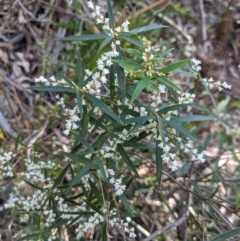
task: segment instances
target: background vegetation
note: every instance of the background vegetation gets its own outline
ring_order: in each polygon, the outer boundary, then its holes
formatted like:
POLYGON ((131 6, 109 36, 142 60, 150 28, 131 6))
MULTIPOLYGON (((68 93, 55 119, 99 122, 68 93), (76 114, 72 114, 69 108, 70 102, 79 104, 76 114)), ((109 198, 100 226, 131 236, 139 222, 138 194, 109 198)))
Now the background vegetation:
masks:
MULTIPOLYGON (((155 167, 152 160, 153 156, 151 148, 143 148, 137 152, 133 152, 139 178, 135 178, 131 187, 126 194, 137 215, 128 220, 136 230, 138 240, 151 240, 157 237, 160 240, 209 240, 218 235, 240 226, 239 218, 240 196, 239 186, 240 181, 239 148, 239 107, 240 22, 240 6, 238 1, 193 1, 189 0, 175 1, 164 1, 113 1, 115 22, 120 24, 127 18, 130 22, 129 30, 152 23, 168 25, 168 28, 147 32, 146 36, 152 41, 153 45, 165 49, 173 48, 165 61, 179 60, 189 57, 196 57, 202 61, 202 77, 212 77, 216 80, 227 81, 233 88, 222 93, 214 92, 215 106, 205 89, 197 85, 197 96, 198 102, 219 114, 218 122, 189 123, 188 127, 197 137, 208 145, 204 153, 207 158, 207 162, 192 169, 190 174, 186 171, 188 167, 183 165, 176 173, 164 169, 161 188, 157 184, 155 167), (177 223, 185 214, 186 201, 188 200, 191 194, 191 206, 188 221, 177 223), (192 177, 195 181, 189 189, 187 185, 192 177)), ((62 134, 63 118, 61 109, 56 106, 56 94, 52 92, 38 92, 25 88, 35 85, 34 78, 43 75, 48 77, 62 73, 77 82, 77 52, 80 51, 85 68, 92 69, 92 65, 102 54, 97 52, 101 41, 77 42, 60 42, 55 40, 66 36, 103 33, 101 29, 95 26, 85 1, 76 1, 70 2, 57 0, 47 1, 3 1, 0 14, 1 21, 0 64, 0 101, 1 153, 24 147, 22 154, 15 159, 15 172, 20 173, 24 169, 20 159, 24 156, 31 157, 31 147, 39 152, 38 158, 50 159, 61 164, 59 168, 64 168, 69 158, 59 156, 59 151, 70 152, 73 145, 72 140, 62 134)), ((8 240, 10 232, 13 236, 22 224, 15 212, 2 208, 1 212, 1 229, 3 239, 8 240)), ((2 178, 1 182, 0 203, 3 207, 11 190, 19 180, 15 178, 2 178)), ((182 87, 188 87, 191 79, 179 70, 170 77, 182 87)), ((85 239, 101 240, 100 230, 96 230, 85 239)), ((114 240, 122 240, 119 230, 115 230, 112 235, 114 240)), ((25 185, 25 196, 33 193, 32 186, 25 185)), ((73 240, 74 234, 70 231, 64 240, 73 240)), ((23 224, 28 229, 38 228, 28 222, 23 224)), ((103 9, 107 9, 106 1, 97 1, 103 9)), ((238 240, 240 236, 236 236, 230 240, 238 240)), ((51 176, 57 175, 53 170, 51 176)), ((128 49, 131 44, 125 43, 128 49)))

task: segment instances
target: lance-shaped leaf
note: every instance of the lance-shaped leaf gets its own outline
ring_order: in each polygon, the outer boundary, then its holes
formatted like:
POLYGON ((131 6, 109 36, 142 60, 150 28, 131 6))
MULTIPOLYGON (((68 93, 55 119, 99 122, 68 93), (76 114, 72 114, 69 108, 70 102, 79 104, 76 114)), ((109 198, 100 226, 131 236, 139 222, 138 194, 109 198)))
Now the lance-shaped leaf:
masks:
POLYGON ((142 54, 139 50, 127 48, 123 48, 125 49, 123 50, 126 54, 126 52, 131 54, 132 55, 133 55, 139 59, 142 59, 142 54))
POLYGON ((87 137, 88 133, 88 126, 89 120, 87 108, 87 105, 83 105, 83 113, 82 126, 82 130, 85 138, 87 137))
POLYGON ((121 60, 115 60, 117 59, 111 61, 118 63, 122 68, 123 68, 129 72, 132 72, 139 69, 143 69, 143 66, 140 64, 133 62, 121 60))
POLYGON ((113 38, 112 34, 111 36, 108 36, 101 44, 98 50, 99 53, 113 38))
POLYGON ((112 118, 122 125, 123 125, 123 123, 119 117, 104 103, 100 100, 98 99, 94 96, 87 93, 84 93, 84 94, 88 100, 97 106, 105 113, 112 118))
POLYGON ((189 170, 191 167, 193 163, 194 162, 186 162, 179 170, 177 174, 178 178, 179 177, 183 176, 189 172, 189 170))
POLYGON ((161 147, 158 145, 162 142, 159 140, 157 140, 156 143, 156 165, 157 175, 157 179, 159 187, 161 186, 162 174, 162 169, 163 161, 161 156, 163 155, 163 151, 161 147))
POLYGON ((215 117, 214 116, 210 116, 196 115, 185 115, 187 116, 176 117, 172 118, 171 121, 178 122, 186 122, 201 121, 210 121, 215 120, 215 117))
POLYGON ((194 189, 202 200, 206 199, 205 198, 203 194, 196 181, 195 180, 191 180, 191 184, 193 185, 194 189))
POLYGON ((117 150, 120 154, 123 159, 123 160, 127 165, 129 169, 133 171, 136 175, 137 177, 138 175, 138 173, 136 169, 128 155, 121 144, 119 144, 117 148, 117 150))
POLYGON ((128 32, 135 34, 148 31, 156 29, 166 28, 168 26, 163 25, 151 24, 153 25, 148 25, 133 29, 128 32))
POLYGON ((65 167, 60 174, 56 179, 52 188, 53 190, 57 185, 61 184, 64 177, 71 165, 71 162, 69 162, 68 165, 65 166, 65 167))
POLYGON ((96 186, 94 182, 90 179, 88 180, 91 187, 91 191, 93 192, 95 196, 101 204, 103 201, 101 194, 101 191, 100 193, 96 186))
POLYGON ((114 23, 114 16, 112 7, 111 2, 110 0, 107 0, 107 8, 110 25, 111 29, 114 29, 115 28, 114 23))
POLYGON ((81 95, 78 91, 76 94, 76 97, 79 110, 80 117, 82 118, 83 114, 83 109, 81 95))
POLYGON ((88 149, 93 152, 94 152, 94 148, 82 137, 81 136, 76 134, 77 133, 72 132, 76 140, 77 140, 82 144, 88 149))
POLYGON ((179 87, 174 84, 166 78, 162 76, 160 76, 154 75, 155 78, 163 84, 168 87, 179 91, 182 91, 179 87))
POLYGON ((119 200, 120 199, 122 203, 125 207, 129 214, 132 216, 132 211, 127 199, 125 195, 123 194, 119 196, 119 200))
POLYGON ((150 84, 150 79, 147 75, 146 77, 140 80, 137 85, 132 95, 131 102, 132 102, 137 98, 144 88, 150 84))
POLYGON ((104 181, 107 182, 107 176, 103 165, 101 160, 99 156, 97 156, 97 160, 98 166, 100 170, 104 181))
POLYGON ((131 118, 124 120, 123 121, 123 122, 125 125, 135 123, 146 121, 154 118, 151 116, 140 116, 138 117, 131 118))
POLYGON ((95 34, 91 34, 89 35, 85 35, 75 36, 71 36, 58 39, 60 41, 66 41, 70 42, 79 41, 90 41, 102 39, 105 39, 109 36, 107 35, 95 34))
POLYGON ((75 90, 74 89, 69 87, 53 86, 33 86, 26 88, 28 89, 40 91, 45 91, 58 92, 71 93, 75 93, 75 90))
POLYGON ((157 119, 158 125, 159 134, 161 135, 161 139, 165 145, 165 133, 161 118, 159 117, 161 116, 157 115, 157 119))
POLYGON ((82 59, 80 53, 78 53, 77 56, 77 72, 78 82, 80 86, 83 84, 83 79, 82 64, 82 59))
MULTIPOLYGON (((125 77, 124 68, 118 64, 116 64, 117 76, 119 87, 120 87, 121 99, 124 100, 126 96, 126 88, 125 77)), ((120 62, 122 59, 122 55, 121 50, 119 46, 116 47, 118 53, 120 54, 117 57, 117 58, 120 62)))
POLYGON ((76 86, 74 82, 66 76, 64 74, 60 73, 58 75, 57 73, 56 79, 58 80, 63 79, 67 82, 70 84, 68 85, 70 85, 75 89, 76 86))
POLYGON ((39 230, 38 232, 36 231, 35 230, 36 233, 25 236, 19 239, 18 240, 18 241, 29 240, 39 240, 39 230))
POLYGON ((174 129, 180 133, 181 133, 190 139, 199 144, 201 145, 203 144, 199 141, 200 140, 196 138, 196 135, 195 137, 192 133, 191 134, 188 130, 172 121, 163 120, 163 122, 170 126, 174 129))
POLYGON ((143 47, 142 43, 136 40, 126 36, 122 35, 120 35, 120 38, 126 40, 126 41, 135 45, 141 48, 143 48, 143 47))
POLYGON ((191 58, 187 58, 189 59, 186 59, 176 62, 165 67, 159 70, 159 72, 164 73, 165 73, 165 74, 170 72, 178 68, 179 68, 189 62, 190 62, 191 58))
POLYGON ((82 168, 80 170, 70 183, 65 193, 66 194, 70 191, 73 186, 77 184, 82 177, 88 173, 90 169, 94 166, 95 162, 94 161, 90 161, 89 163, 82 168))
POLYGON ((176 105, 168 104, 163 104, 158 110, 159 113, 166 113, 172 110, 177 110, 183 108, 187 108, 189 106, 202 112, 205 112, 211 114, 211 111, 205 107, 204 106, 193 103, 190 103, 186 104, 174 104, 176 105))

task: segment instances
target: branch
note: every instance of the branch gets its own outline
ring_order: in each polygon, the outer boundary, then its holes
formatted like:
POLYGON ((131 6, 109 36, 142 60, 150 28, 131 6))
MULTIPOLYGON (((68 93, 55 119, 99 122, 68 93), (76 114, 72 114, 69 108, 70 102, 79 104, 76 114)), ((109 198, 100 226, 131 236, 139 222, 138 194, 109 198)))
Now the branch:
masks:
POLYGON ((189 209, 182 217, 173 223, 170 224, 158 230, 153 233, 148 237, 143 240, 144 241, 150 241, 154 239, 158 236, 165 232, 166 231, 174 227, 177 227, 178 226, 185 221, 186 221, 189 215, 189 209))

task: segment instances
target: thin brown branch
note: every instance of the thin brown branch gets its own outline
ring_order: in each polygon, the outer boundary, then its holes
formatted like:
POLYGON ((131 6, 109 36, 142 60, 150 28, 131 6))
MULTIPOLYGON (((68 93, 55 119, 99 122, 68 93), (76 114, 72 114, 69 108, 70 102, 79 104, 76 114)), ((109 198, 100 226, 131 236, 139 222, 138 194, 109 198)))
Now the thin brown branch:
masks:
POLYGON ((186 221, 189 215, 189 210, 187 210, 183 216, 181 218, 174 222, 158 230, 153 233, 148 237, 143 240, 144 241, 150 241, 154 239, 158 236, 165 232, 166 231, 170 229, 178 226, 184 222, 185 221, 186 221))

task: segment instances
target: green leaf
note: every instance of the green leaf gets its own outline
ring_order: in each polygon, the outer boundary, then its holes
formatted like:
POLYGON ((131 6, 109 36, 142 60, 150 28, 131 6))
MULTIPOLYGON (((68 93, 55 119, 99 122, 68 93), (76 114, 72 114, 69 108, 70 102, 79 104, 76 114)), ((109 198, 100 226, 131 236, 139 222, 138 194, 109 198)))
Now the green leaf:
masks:
POLYGON ((189 59, 185 59, 174 63, 169 65, 170 66, 167 66, 159 70, 159 72, 164 73, 165 73, 165 74, 170 72, 178 68, 179 68, 187 63, 191 61, 191 58, 187 58, 189 59))
POLYGON ((159 187, 161 186, 162 174, 162 169, 163 161, 161 156, 163 155, 163 151, 161 147, 157 146, 162 142, 159 140, 157 140, 156 143, 156 165, 157 175, 157 179, 159 187))
POLYGON ((112 34, 111 36, 108 36, 101 44, 98 50, 99 53, 113 38, 112 34))
POLYGON ((77 133, 72 132, 76 140, 77 140, 82 144, 88 149, 92 152, 94 152, 94 148, 82 137, 81 136, 76 134, 77 133))
POLYGON ((117 147, 117 150, 120 154, 123 159, 124 163, 125 162, 129 169, 133 171, 137 177, 139 177, 138 173, 136 169, 128 155, 121 144, 120 143, 117 147))
POLYGON ((76 96, 77 102, 80 116, 82 119, 83 114, 83 110, 82 101, 81 95, 78 91, 76 94, 76 96))
POLYGON ((101 160, 99 156, 97 156, 97 160, 98 166, 100 170, 103 177, 103 179, 106 183, 107 181, 107 176, 103 165, 101 160))
POLYGON ((209 199, 211 199, 216 195, 214 194, 218 193, 219 189, 219 186, 217 186, 213 192, 209 195, 209 199))
POLYGON ((166 113, 172 110, 178 110, 182 108, 187 108, 189 106, 202 112, 205 112, 211 114, 211 111, 205 107, 197 104, 191 103, 189 104, 174 104, 176 105, 168 104, 163 104, 158 110, 159 113, 166 113))
POLYGON ((135 45, 143 49, 144 48, 141 42, 140 42, 136 40, 123 35, 120 35, 120 38, 126 40, 126 41, 135 45))
POLYGON ((84 94, 88 100, 97 106, 104 112, 112 118, 122 125, 123 125, 123 123, 119 117, 106 105, 100 100, 96 98, 97 97, 91 95, 87 93, 84 93, 84 94))
POLYGON ((196 191, 200 198, 204 200, 205 198, 202 192, 197 183, 198 182, 196 182, 193 180, 191 180, 191 183, 194 188, 195 192, 196 191))
POLYGON ((25 179, 23 179, 26 183, 35 189, 39 190, 44 191, 44 188, 38 186, 25 179))
POLYGON ((215 211, 209 203, 208 206, 209 212, 215 224, 218 225, 219 221, 218 223, 218 218, 215 213, 215 211))
POLYGON ((133 102, 139 95, 146 86, 148 86, 150 82, 150 79, 147 75, 146 78, 141 79, 137 84, 137 85, 132 95, 131 102, 133 102))
POLYGON ((77 70, 78 82, 80 86, 82 85, 84 81, 83 80, 82 64, 82 59, 80 54, 78 51, 77 56, 77 70))
POLYGON ((76 86, 75 83, 73 81, 63 74, 59 73, 59 75, 58 73, 56 78, 57 80, 64 79, 67 83, 68 81, 69 85, 71 85, 75 90, 76 86))
MULTIPOLYGON (((64 225, 65 224, 69 222, 69 219, 60 219, 59 221, 55 222, 50 226, 46 229, 48 230, 52 230, 64 225)), ((44 230, 45 232, 45 229, 44 230)))
POLYGON ((141 52, 135 49, 127 48, 126 47, 123 51, 131 54, 132 55, 133 55, 139 59, 142 59, 142 55, 141 52))
MULTIPOLYGON (((121 99, 124 100, 126 96, 126 89, 125 76, 124 69, 118 64, 116 64, 117 76, 119 87, 120 87, 121 99)), ((119 46, 116 47, 116 48, 119 54, 117 57, 117 58, 120 62, 122 59, 122 55, 121 50, 119 46)))
POLYGON ((125 143, 124 146, 129 147, 131 147, 135 149, 154 149, 156 148, 155 144, 145 143, 135 143, 133 144, 125 143))
POLYGON ((165 144, 165 132, 163 126, 162 121, 159 115, 157 115, 158 127, 159 133, 161 136, 161 138, 164 144, 165 144))
POLYGON ((141 122, 146 121, 153 119, 153 117, 151 116, 140 116, 138 117, 130 118, 125 120, 121 120, 123 121, 124 125, 128 125, 129 124, 141 122))
POLYGON ((105 132, 101 134, 96 141, 92 144, 93 148, 98 148, 100 151, 100 149, 104 143, 105 143, 109 136, 109 133, 107 132, 105 132))
POLYGON ((207 147, 210 143, 213 137, 214 136, 209 136, 203 144, 203 146, 200 146, 198 149, 198 153, 200 153, 207 148, 207 147))
POLYGON ((91 160, 86 158, 87 157, 84 157, 78 154, 77 155, 72 153, 64 152, 60 152, 62 155, 67 157, 72 160, 80 162, 86 165, 90 162, 91 162, 91 160))
POLYGON ((135 34, 148 31, 156 29, 166 28, 168 26, 163 25, 151 24, 153 25, 148 25, 141 27, 130 30, 129 32, 135 34))
POLYGON ((144 139, 146 137, 152 133, 141 132, 143 133, 140 133, 138 137, 134 137, 128 141, 129 144, 133 144, 139 141, 140 140, 144 139))
POLYGON ((28 235, 21 238, 17 240, 19 241, 28 240, 28 241, 31 240, 35 240, 35 238, 39 238, 39 232, 36 232, 38 233, 28 235))
POLYGON ((183 175, 187 174, 192 165, 192 162, 186 162, 180 169, 177 174, 178 177, 185 176, 183 175))
POLYGON ((80 169, 80 170, 70 183, 65 193, 66 194, 70 191, 73 186, 76 185, 83 176, 86 175, 93 166, 95 163, 94 161, 90 161, 87 165, 84 165, 86 166, 80 169))
POLYGON ((78 41, 90 41, 102 39, 105 39, 109 36, 107 35, 95 34, 91 34, 89 35, 85 35, 75 36, 71 36, 58 39, 60 41, 73 41, 71 42, 78 41))
POLYGON ((159 76, 155 75, 153 76, 163 84, 168 87, 179 91, 182 91, 179 87, 175 85, 170 81, 166 78, 162 76, 159 76))
POLYGON ((15 141, 15 151, 17 154, 18 148, 18 146, 19 144, 24 147, 27 147, 27 145, 20 141, 21 133, 22 132, 20 132, 17 137, 12 136, 12 137, 15 141))
POLYGON ((69 87, 53 86, 33 86, 26 88, 29 89, 39 91, 45 91, 58 92, 71 93, 75 93, 75 90, 74 89, 69 87))
POLYGON ((202 83, 207 92, 211 99, 214 105, 216 111, 218 112, 218 110, 216 102, 213 96, 211 91, 210 91, 208 87, 204 81, 202 81, 202 83))
POLYGON ((185 115, 187 116, 176 117, 172 118, 171 121, 178 122, 186 122, 201 121, 208 121, 215 120, 215 117, 214 116, 210 116, 196 115, 185 115))
POLYGON ((160 53, 156 52, 156 55, 161 58, 162 58, 168 54, 168 53, 172 52, 173 48, 166 50, 160 53))
POLYGON ((114 23, 114 16, 113 11, 110 0, 107 0, 107 3, 108 15, 111 29, 114 29, 115 28, 114 23))
POLYGON ((125 195, 123 194, 119 196, 118 196, 122 203, 125 207, 127 211, 128 211, 131 216, 132 216, 132 211, 127 199, 125 195))
POLYGON ((229 238, 233 237, 239 234, 240 234, 240 228, 235 228, 237 229, 232 230, 218 236, 211 240, 212 241, 225 241, 229 238))
POLYGON ((97 120, 92 117, 91 117, 90 121, 92 124, 93 122, 95 126, 94 127, 91 132, 92 133, 94 133, 99 127, 105 130, 106 132, 107 130, 107 129, 106 125, 103 124, 106 117, 107 119, 108 115, 104 113, 101 117, 101 118, 97 120))
POLYGON ((61 184, 64 177, 71 165, 71 162, 69 162, 65 167, 60 174, 56 179, 52 188, 53 190, 57 185, 61 184))
POLYGON ((177 131, 181 133, 190 139, 199 144, 202 145, 202 144, 198 138, 197 140, 197 136, 196 138, 192 133, 191 134, 188 130, 172 121, 169 121, 163 120, 163 122, 170 126, 177 131))
POLYGON ((107 233, 107 223, 105 220, 102 225, 102 233, 101 240, 103 241, 107 241, 108 240, 107 233))
POLYGON ((84 203, 85 201, 87 205, 93 210, 102 216, 104 216, 104 215, 100 209, 95 205, 91 203, 92 199, 91 201, 89 200, 84 200, 84 203))
POLYGON ((95 184, 95 183, 92 182, 91 179, 88 179, 89 183, 91 187, 91 191, 93 192, 95 196, 101 204, 103 201, 103 199, 101 195, 99 190, 97 188, 95 184))
POLYGON ((84 135, 85 138, 87 138, 88 132, 88 127, 89 119, 88 114, 87 105, 83 105, 83 112, 82 127, 82 131, 84 135))
POLYGON ((118 63, 121 67, 129 72, 132 72, 138 69, 143 69, 143 66, 140 64, 133 62, 121 60, 117 60, 115 59, 111 61, 118 63))

